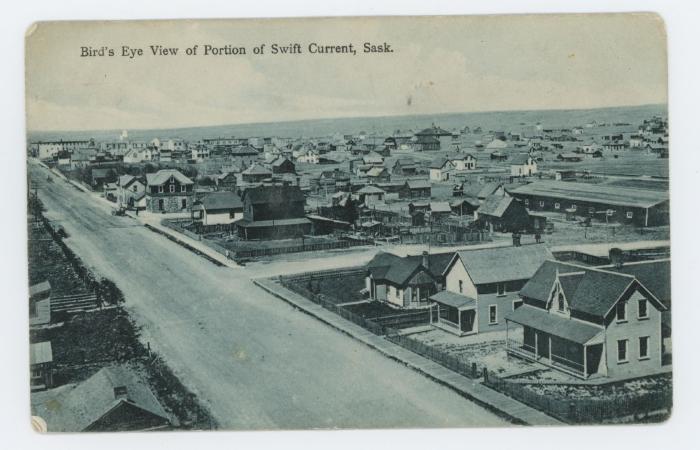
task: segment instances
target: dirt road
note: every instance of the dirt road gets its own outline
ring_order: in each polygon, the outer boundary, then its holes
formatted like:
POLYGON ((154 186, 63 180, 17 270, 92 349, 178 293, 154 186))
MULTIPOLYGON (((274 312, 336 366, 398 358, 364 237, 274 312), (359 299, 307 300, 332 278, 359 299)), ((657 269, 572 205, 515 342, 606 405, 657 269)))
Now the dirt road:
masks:
POLYGON ((30 162, 30 174, 47 209, 47 216, 63 225, 70 236, 66 241, 87 264, 116 283, 124 292, 129 310, 143 328, 143 336, 168 362, 184 383, 197 394, 224 428, 243 429, 350 428, 491 426, 505 424, 503 420, 469 401, 289 306, 256 287, 250 280, 251 273, 245 269, 218 267, 142 226, 132 218, 110 216, 110 207, 54 176, 54 183, 46 183, 48 170, 30 162))

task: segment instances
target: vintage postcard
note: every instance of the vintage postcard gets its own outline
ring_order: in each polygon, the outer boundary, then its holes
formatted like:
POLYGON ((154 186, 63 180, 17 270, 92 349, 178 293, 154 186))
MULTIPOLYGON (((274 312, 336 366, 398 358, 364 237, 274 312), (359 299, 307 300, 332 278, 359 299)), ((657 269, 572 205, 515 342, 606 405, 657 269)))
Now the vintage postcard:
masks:
POLYGON ((657 14, 624 14, 71 22, 37 22, 26 31, 27 208, 31 411, 34 428, 50 432, 178 430, 251 430, 540 426, 661 422, 670 417, 672 402, 667 44, 664 23, 657 14))

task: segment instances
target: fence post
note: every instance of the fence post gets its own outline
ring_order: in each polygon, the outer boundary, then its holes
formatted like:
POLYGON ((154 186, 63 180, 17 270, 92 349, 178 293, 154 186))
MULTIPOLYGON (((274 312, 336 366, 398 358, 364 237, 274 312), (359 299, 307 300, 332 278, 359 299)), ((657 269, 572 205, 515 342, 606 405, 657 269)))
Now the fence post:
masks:
POLYGON ((478 373, 477 364, 473 362, 472 361, 471 368, 472 378, 477 378, 478 373))
POLYGON ((484 381, 486 384, 489 380, 488 379, 488 372, 486 367, 484 367, 483 370, 483 375, 484 381))

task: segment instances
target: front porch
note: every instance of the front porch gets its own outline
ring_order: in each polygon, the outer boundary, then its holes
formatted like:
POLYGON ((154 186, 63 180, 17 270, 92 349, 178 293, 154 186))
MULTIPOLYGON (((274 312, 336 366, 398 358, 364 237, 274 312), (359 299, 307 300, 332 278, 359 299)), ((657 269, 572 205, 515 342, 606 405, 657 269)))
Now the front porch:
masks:
POLYGON ((436 306, 435 311, 431 310, 431 324, 437 328, 459 336, 464 336, 476 333, 478 332, 476 303, 474 299, 448 291, 442 291, 429 297, 436 306))
POLYGON ((536 362, 581 379, 587 379, 593 376, 605 376, 607 372, 605 361, 605 346, 603 338, 603 329, 573 320, 553 316, 546 311, 523 305, 506 318, 506 352, 536 362), (514 337, 514 328, 522 331, 521 337, 514 337))

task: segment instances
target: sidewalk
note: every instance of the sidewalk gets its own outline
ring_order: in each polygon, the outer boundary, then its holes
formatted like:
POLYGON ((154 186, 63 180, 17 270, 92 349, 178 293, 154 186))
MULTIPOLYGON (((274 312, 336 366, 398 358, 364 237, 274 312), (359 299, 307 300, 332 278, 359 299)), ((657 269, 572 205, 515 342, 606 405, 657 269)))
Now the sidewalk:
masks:
POLYGON ((253 282, 264 290, 311 315, 330 326, 362 342, 394 360, 402 363, 435 381, 457 392, 461 395, 507 418, 516 424, 535 425, 563 425, 563 423, 541 412, 487 387, 477 381, 466 378, 430 360, 392 343, 355 324, 348 321, 316 304, 300 295, 290 291, 270 279, 254 279, 253 282))

